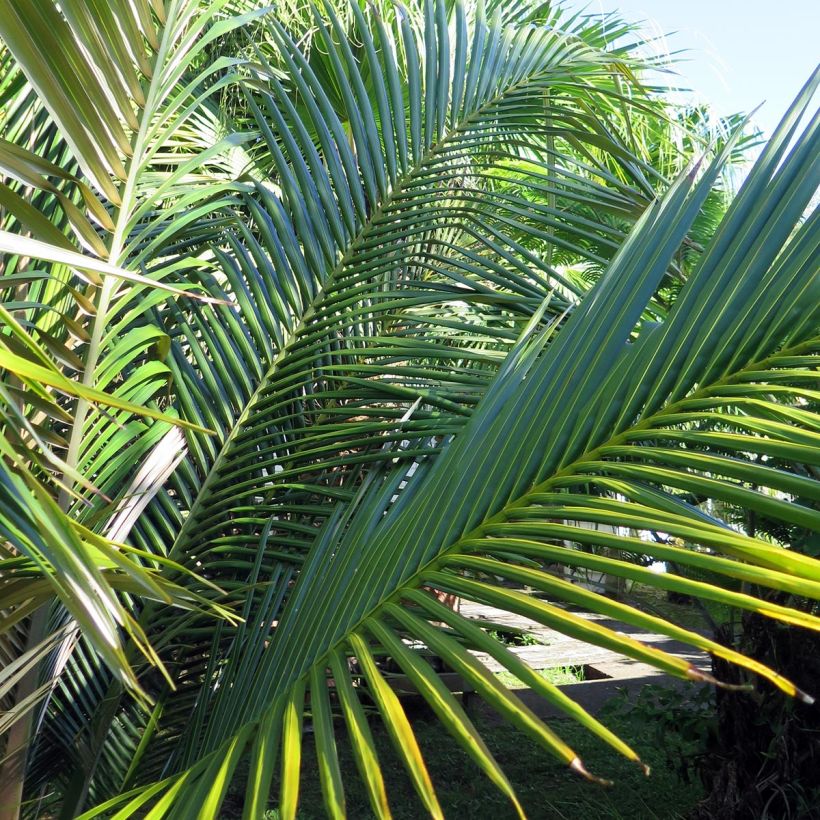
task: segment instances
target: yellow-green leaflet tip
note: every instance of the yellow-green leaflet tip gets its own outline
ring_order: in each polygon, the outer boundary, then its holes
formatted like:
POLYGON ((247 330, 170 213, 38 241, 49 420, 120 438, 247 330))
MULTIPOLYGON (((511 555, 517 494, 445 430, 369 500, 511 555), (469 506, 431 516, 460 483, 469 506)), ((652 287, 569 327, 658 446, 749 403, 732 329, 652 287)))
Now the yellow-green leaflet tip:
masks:
POLYGON ((598 777, 590 773, 583 764, 580 758, 576 757, 569 763, 570 768, 582 775, 585 779, 603 786, 613 786, 613 781, 598 777))
POLYGON ((707 681, 726 691, 739 692, 747 693, 752 692, 754 688, 752 684, 731 684, 717 679, 712 678, 707 681))
POLYGON ((708 674, 698 669, 697 667, 690 665, 686 672, 686 677, 697 682, 715 682, 708 674))
MULTIPOLYGON (((689 678, 697 681, 709 683, 727 691, 742 692, 752 692, 754 687, 750 684, 732 684, 716 679, 711 675, 695 668, 691 667, 687 674, 689 678)), ((786 681, 788 688, 781 687, 790 695, 807 704, 811 705, 815 703, 815 698, 795 686, 791 682, 786 681)))
POLYGON ((691 666, 687 672, 687 677, 694 681, 708 683, 727 691, 749 692, 753 690, 752 684, 732 684, 719 680, 710 674, 693 666, 691 666))

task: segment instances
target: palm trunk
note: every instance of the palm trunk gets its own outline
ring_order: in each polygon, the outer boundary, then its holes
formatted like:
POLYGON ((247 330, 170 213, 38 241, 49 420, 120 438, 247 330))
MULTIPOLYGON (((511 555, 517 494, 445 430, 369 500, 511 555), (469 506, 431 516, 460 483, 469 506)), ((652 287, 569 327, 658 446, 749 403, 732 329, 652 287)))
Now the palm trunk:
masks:
MULTIPOLYGON (((820 731, 820 712, 816 705, 808 705, 760 687, 750 695, 717 690, 718 733, 704 770, 709 794, 692 815, 692 820, 732 820, 757 817, 788 818, 808 820, 820 812, 820 745, 816 742, 820 731)), ((743 617, 739 650, 777 669, 799 687, 816 696, 820 670, 820 636, 812 632, 779 626, 755 613, 743 617)), ((744 682, 737 669, 720 660, 713 662, 715 676, 722 680, 744 682)))

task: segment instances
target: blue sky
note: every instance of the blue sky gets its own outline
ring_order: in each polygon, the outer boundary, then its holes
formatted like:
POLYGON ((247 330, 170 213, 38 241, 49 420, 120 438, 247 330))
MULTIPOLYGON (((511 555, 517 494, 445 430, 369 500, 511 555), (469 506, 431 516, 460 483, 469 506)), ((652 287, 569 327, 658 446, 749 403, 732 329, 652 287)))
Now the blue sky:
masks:
POLYGON ((820 60, 820 0, 781 0, 775 3, 758 0, 611 0, 573 0, 572 6, 586 7, 587 12, 616 10, 628 21, 646 20, 649 32, 677 32, 666 39, 670 50, 689 49, 685 62, 680 63, 677 69, 682 76, 678 82, 694 89, 721 114, 750 110, 765 100, 765 105, 755 116, 754 123, 769 135, 789 104, 820 60))

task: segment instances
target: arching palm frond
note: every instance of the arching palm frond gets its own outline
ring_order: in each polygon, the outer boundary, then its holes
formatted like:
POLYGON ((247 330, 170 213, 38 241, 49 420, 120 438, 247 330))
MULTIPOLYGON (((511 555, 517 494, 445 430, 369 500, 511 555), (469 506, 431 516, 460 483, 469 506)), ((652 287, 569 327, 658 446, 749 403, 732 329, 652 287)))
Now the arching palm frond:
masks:
MULTIPOLYGON (((786 145, 817 81, 813 80, 747 182, 667 317, 658 325, 645 321, 647 308, 720 172, 717 162, 694 187, 691 173, 645 213, 596 285, 548 345, 522 345, 488 386, 469 420, 437 434, 433 423, 422 417, 411 435, 393 422, 369 429, 371 418, 396 418, 379 406, 411 379, 434 385, 429 367, 432 321, 421 340, 403 333, 404 349, 383 331, 375 300, 400 261, 413 272, 411 295, 423 305, 426 291, 456 278, 469 306, 479 285, 497 276, 495 293, 525 294, 530 271, 509 258, 506 278, 482 253, 505 249, 493 225, 510 217, 491 189, 463 199, 446 192, 416 210, 407 196, 392 204, 401 187, 402 149, 396 148, 394 183, 387 160, 374 170, 387 141, 369 117, 342 43, 337 44, 339 73, 350 84, 345 94, 363 119, 351 126, 356 154, 346 154, 306 62, 282 39, 299 76, 327 130, 319 148, 329 167, 313 162, 304 134, 286 131, 287 96, 275 88, 266 110, 274 125, 269 141, 282 185, 282 199, 260 193, 265 210, 249 205, 279 277, 268 285, 294 283, 285 299, 301 306, 311 292, 310 325, 298 326, 217 457, 180 529, 172 555, 252 583, 257 592, 245 598, 248 626, 179 647, 190 659, 185 675, 206 685, 162 702, 171 743, 159 737, 143 759, 146 772, 178 772, 113 802, 133 812, 162 795, 162 808, 184 817, 199 805, 215 813, 241 757, 251 755, 245 816, 256 817, 265 807, 276 759, 282 760, 280 812, 295 815, 303 711, 310 706, 329 814, 345 814, 328 708, 340 708, 377 816, 389 813, 357 684, 346 658, 353 657, 428 811, 440 811, 401 707, 386 686, 374 657, 386 652, 396 660, 471 755, 504 790, 510 789, 471 725, 408 645, 424 643, 509 719, 532 734, 560 759, 584 772, 576 755, 436 624, 445 623, 467 644, 486 650, 627 757, 638 755, 555 689, 530 674, 488 636, 428 596, 429 588, 503 606, 686 678, 708 680, 705 672, 533 597, 513 592, 497 579, 516 581, 608 616, 670 635, 747 666, 792 694, 801 694, 774 672, 693 633, 533 569, 529 561, 591 567, 752 609, 814 629, 816 618, 734 591, 734 578, 806 595, 816 595, 816 562, 759 539, 744 537, 698 510, 692 492, 814 526, 816 513, 776 495, 814 497, 813 480, 728 454, 791 449, 803 461, 815 420, 807 410, 758 398, 772 390, 795 397, 805 389, 791 384, 813 360, 817 321, 811 290, 816 217, 796 226, 816 187, 816 122, 804 133, 784 160, 786 145), (460 231, 467 212, 480 250, 464 262, 464 238, 437 264, 404 237, 420 222, 442 216, 460 231), (593 544, 709 569, 728 583, 706 585, 672 574, 658 581, 633 563, 571 548, 565 543, 593 544), (700 549, 663 545, 579 527, 588 521, 627 522, 634 531, 670 533, 700 549), (380 448, 366 457, 383 468, 360 480, 363 449, 389 441, 391 429, 411 446, 402 453, 380 448), (334 263, 334 230, 345 237, 345 207, 356 252, 334 263), (485 195, 491 213, 472 216, 485 195), (340 190, 352 192, 347 203, 329 195, 340 190), (329 497, 347 502, 329 514, 329 497), (380 328, 370 334, 360 329, 366 321, 380 328)), ((410 178, 439 181, 439 164, 424 154, 426 134, 435 150, 438 96, 422 83, 424 104, 409 99, 408 168, 418 139, 420 166, 410 178)), ((237 269, 260 272, 236 244, 237 269)), ((154 609, 147 620, 164 630, 172 623, 154 609)), ((402 406, 431 396, 415 387, 402 406)), ((502 35, 490 24, 484 42, 502 35)), ((488 118, 494 130, 501 102, 488 118)))
MULTIPOLYGON (((281 25, 270 23, 293 89, 283 88, 276 73, 260 66, 246 102, 269 152, 276 185, 261 183, 243 205, 251 219, 247 227, 237 206, 237 233, 228 235, 228 252, 218 251, 221 277, 200 283, 237 307, 162 309, 155 317, 173 337, 171 356, 181 413, 217 431, 216 438, 189 440, 189 455, 135 526, 131 537, 147 551, 174 541, 170 557, 193 568, 208 566, 208 577, 234 592, 241 608, 251 578, 293 577, 336 502, 349 502, 366 471, 380 463, 430 457, 460 428, 524 326, 547 306, 546 322, 566 311, 583 292, 511 237, 510 226, 543 231, 568 218, 567 241, 595 229, 596 223, 572 221, 572 212, 533 205, 521 189, 495 192, 493 172, 524 154, 541 175, 530 182, 567 192, 567 200, 605 198, 633 215, 647 200, 639 179, 634 189, 608 174, 578 175, 574 169, 584 161, 567 152, 566 163, 545 151, 537 133, 545 86, 559 90, 582 77, 604 98, 612 91, 611 56, 572 33, 508 29, 480 18, 469 33, 463 7, 456 6, 449 35, 443 6, 428 6, 427 26, 418 33, 401 19, 392 26, 353 10, 364 51, 359 61, 351 56, 335 16, 316 17, 319 37, 341 84, 344 112, 338 113, 325 94, 325 84, 281 25), (517 57, 496 77, 500 44, 513 42, 517 57), (445 89, 451 59, 458 65, 460 90, 445 89), (416 71, 420 53, 430 70, 416 71), (409 82, 413 96, 406 99, 400 88, 409 82)), ((184 680, 201 680, 203 658, 237 642, 233 633, 183 627, 176 614, 151 607, 141 617, 162 656, 166 644, 184 680), (179 628, 192 637, 178 645, 179 628)), ((167 739, 188 722, 192 685, 164 705, 167 739)), ((117 726, 116 683, 99 690, 100 726, 117 726)), ((98 768, 112 778, 126 771, 109 760, 98 768)), ((578 125, 565 133, 582 140, 590 133, 578 125)), ((569 90, 554 112, 572 108, 569 90)), ((623 158, 627 152, 613 139, 609 148, 623 158)), ((160 740, 153 759, 163 759, 160 740)))
MULTIPOLYGON (((41 354, 46 371, 79 373, 76 405, 29 377, 18 417, 36 422, 35 457, 20 461, 21 440, 9 438, 13 481, 32 473, 61 526, 103 553, 127 538, 98 569, 132 630, 123 654, 103 665, 92 630, 78 638, 67 609, 55 605, 6 676, 10 687, 45 657, 47 701, 27 763, 26 788, 39 807, 76 815, 217 817, 228 786, 250 760, 244 816, 261 817, 273 796, 283 817, 295 816, 304 718, 312 722, 328 814, 346 815, 333 718, 343 720, 377 817, 390 812, 367 720, 378 711, 430 815, 442 813, 403 707, 385 681, 380 658, 391 656, 480 768, 524 811, 476 729, 416 648, 437 654, 503 715, 580 773, 588 774, 574 752, 477 662, 469 649, 482 649, 628 759, 638 753, 522 663, 482 628, 438 603, 430 591, 493 604, 690 679, 709 680, 704 671, 571 613, 567 602, 692 644, 755 671, 785 691, 802 695, 773 671, 683 629, 550 575, 550 565, 583 567, 765 613, 790 624, 816 629, 813 616, 736 590, 739 582, 812 597, 818 592, 816 563, 771 540, 744 536, 700 507, 704 499, 764 511, 768 518, 815 528, 816 481, 801 465, 810 464, 817 426, 806 381, 816 364, 815 216, 799 220, 817 185, 817 122, 798 135, 795 127, 818 82, 812 79, 703 252, 692 244, 732 145, 705 171, 684 172, 670 189, 648 145, 666 126, 629 133, 640 117, 667 117, 634 83, 631 47, 611 41, 630 27, 560 14, 536 3, 500 4, 488 20, 481 7, 438 0, 388 10, 304 6, 311 31, 250 4, 182 2, 113 4, 109 16, 73 0, 24 21, 18 0, 0 0, 16 14, 1 32, 32 86, 17 98, 18 123, 40 122, 34 144, 0 148, 15 181, 6 186, 8 271, 27 287, 4 336, 41 354), (688 573, 651 574, 628 557, 639 554, 707 572, 714 583, 694 582, 688 573), (47 21, 70 46, 59 54, 32 55, 26 45, 47 21), (238 61, 220 54, 249 19, 264 38, 238 61), (85 122, 64 109, 77 93, 99 97, 99 110, 85 122), (134 670, 151 706, 131 698, 122 670, 134 670), (44 268, 31 287, 24 249, 38 248, 44 268), (99 46, 121 13, 109 66, 99 46), (118 274, 78 286, 75 269, 118 274), (166 679, 138 656, 140 645, 152 647, 166 679), (89 79, 83 92, 67 81, 78 65, 89 79), (60 266, 78 241, 87 253, 60 266), (48 457, 66 451, 58 475, 48 457), (34 418, 44 402, 54 420, 34 418), (269 794, 277 766, 280 794, 269 794)), ((36 550, 12 540, 8 566, 33 590, 37 573, 18 559, 36 550)), ((18 624, 34 606, 26 596, 18 624)))

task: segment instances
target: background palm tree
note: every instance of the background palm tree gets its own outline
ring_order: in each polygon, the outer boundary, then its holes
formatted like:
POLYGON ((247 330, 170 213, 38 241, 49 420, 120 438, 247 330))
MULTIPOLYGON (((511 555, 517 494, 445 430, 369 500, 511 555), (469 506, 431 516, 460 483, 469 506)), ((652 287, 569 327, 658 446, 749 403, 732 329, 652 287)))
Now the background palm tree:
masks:
POLYGON ((467 649, 480 647, 630 760, 638 754, 475 624, 436 603, 429 589, 494 604, 697 681, 706 673, 570 613, 563 601, 681 639, 755 671, 785 691, 802 694, 775 672, 703 637, 546 573, 551 563, 592 568, 817 628, 813 615, 738 591, 737 581, 817 598, 818 564, 772 538, 745 536, 698 507, 708 497, 798 526, 816 527, 816 510, 791 499, 817 500, 817 482, 787 465, 813 462, 818 427, 805 382, 816 365, 816 216, 800 219, 817 186, 816 124, 796 131, 818 81, 812 78, 711 237, 720 173, 735 143, 703 171, 684 170, 698 138, 690 135, 670 161, 671 111, 634 78, 642 66, 628 25, 562 15, 548 6, 428 2, 407 10, 306 7, 288 19, 239 3, 153 2, 31 4, 2 0, 0 34, 8 51, 2 62, 4 205, 3 469, 3 690, 9 714, 4 801, 58 810, 66 817, 118 808, 125 817, 155 802, 154 816, 215 816, 241 758, 250 756, 245 816, 261 816, 279 760, 282 816, 296 813, 303 713, 312 720, 327 810, 345 815, 332 714, 342 714, 377 816, 390 813, 363 704, 376 705, 430 814, 441 812, 407 718, 379 668, 383 654, 396 661, 473 759, 523 810, 469 718, 411 645, 424 644, 456 670, 492 705, 573 768, 589 776, 573 751, 478 664, 467 649), (650 572, 619 555, 637 552, 714 572, 715 584, 650 572), (587 529, 590 521, 679 537, 685 548, 587 529), (551 602, 513 590, 509 581, 538 590, 551 602))

